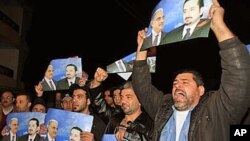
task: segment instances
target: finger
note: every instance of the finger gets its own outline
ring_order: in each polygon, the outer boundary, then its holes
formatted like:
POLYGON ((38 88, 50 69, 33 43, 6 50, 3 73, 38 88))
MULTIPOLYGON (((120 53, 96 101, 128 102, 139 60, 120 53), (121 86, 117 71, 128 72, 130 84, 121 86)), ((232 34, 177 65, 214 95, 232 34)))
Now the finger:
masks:
POLYGON ((220 7, 220 5, 218 1, 219 0, 213 0, 213 5, 219 7, 220 7))

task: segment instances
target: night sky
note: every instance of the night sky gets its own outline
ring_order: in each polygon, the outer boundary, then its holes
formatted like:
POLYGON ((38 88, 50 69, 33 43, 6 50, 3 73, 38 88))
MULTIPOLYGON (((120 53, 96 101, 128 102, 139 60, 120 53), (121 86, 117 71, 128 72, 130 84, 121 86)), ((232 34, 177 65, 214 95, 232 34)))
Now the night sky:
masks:
MULTIPOLYGON (((136 49, 136 43, 137 31, 147 26, 153 9, 160 0, 118 0, 96 1, 86 1, 77 2, 69 1, 65 2, 61 1, 50 1, 48 2, 40 0, 33 3, 33 19, 26 38, 30 51, 25 66, 23 80, 28 87, 32 86, 42 79, 45 70, 47 66, 52 59, 63 58, 74 56, 78 56, 82 58, 83 69, 92 77, 95 70, 99 66, 104 68, 115 61, 135 51, 136 49)), ((169 91, 171 75, 173 71, 186 67, 192 67, 202 72, 205 76, 205 80, 214 82, 219 80, 220 72, 220 62, 218 54, 218 47, 213 34, 211 32, 208 39, 197 39, 182 43, 178 43, 160 47, 158 49, 157 73, 153 75, 153 83, 162 90, 169 91)), ((249 12, 250 6, 248 0, 224 0, 220 3, 225 9, 225 19, 227 23, 236 35, 245 43, 250 43, 250 16, 249 12)), ((122 78, 115 74, 111 74, 106 83, 111 85, 123 82, 122 78)))

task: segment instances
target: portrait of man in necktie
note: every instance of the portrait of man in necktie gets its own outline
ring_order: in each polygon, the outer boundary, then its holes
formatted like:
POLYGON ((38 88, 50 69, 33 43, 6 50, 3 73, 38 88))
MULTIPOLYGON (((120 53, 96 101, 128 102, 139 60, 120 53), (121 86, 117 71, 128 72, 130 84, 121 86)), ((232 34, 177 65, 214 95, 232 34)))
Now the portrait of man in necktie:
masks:
POLYGON ((56 141, 56 137, 58 130, 58 121, 54 119, 50 119, 52 120, 49 120, 47 127, 47 130, 48 132, 46 136, 45 141, 56 141))
POLYGON ((48 81, 48 85, 50 89, 56 89, 56 91, 61 90, 68 90, 71 85, 72 84, 77 83, 75 84, 79 84, 79 81, 82 76, 82 63, 81 58, 77 57, 64 58, 62 59, 53 59, 50 63, 50 65, 52 65, 54 69, 53 78, 56 82, 53 84, 54 81, 50 81, 48 81), (51 84, 50 82, 51 82, 53 83, 51 84))
POLYGON ((9 124, 9 130, 10 130, 8 134, 9 135, 4 136, 2 140, 3 141, 17 141, 19 137, 18 137, 17 133, 19 125, 18 120, 17 118, 11 118, 9 124))
POLYGON ((160 43, 161 39, 165 36, 166 32, 163 31, 163 28, 165 24, 165 19, 164 12, 163 8, 159 7, 160 8, 156 7, 153 11, 151 18, 149 30, 150 34, 148 34, 143 43, 143 44, 142 48, 145 49, 150 47, 148 54, 148 56, 155 56, 156 54, 156 45, 157 47, 160 43))
POLYGON ((79 84, 80 77, 77 76, 78 70, 77 66, 74 64, 67 64, 65 70, 65 78, 62 79, 58 81, 57 85, 57 89, 60 90, 65 90, 69 89, 70 86, 75 83, 78 84, 79 84))
POLYGON ((56 89, 57 81, 53 79, 54 75, 54 69, 53 65, 48 65, 48 66, 45 72, 44 77, 41 83, 42 87, 42 90, 45 91, 55 91, 56 89))
POLYGON ((208 37, 210 26, 210 21, 207 17, 207 15, 204 16, 204 13, 205 9, 209 9, 210 5, 204 5, 204 1, 207 1, 205 2, 209 3, 208 1, 211 3, 211 0, 189 0, 184 0, 183 6, 182 9, 183 17, 183 21, 184 23, 180 26, 167 33, 165 37, 162 40, 160 44, 162 45, 181 41, 187 40, 200 37, 208 37), (207 6, 206 8, 204 7, 207 6))
POLYGON ((40 128, 39 120, 36 118, 31 118, 29 121, 28 133, 21 136, 20 137, 18 140, 19 141, 45 141, 45 139, 38 134, 38 132, 40 128))

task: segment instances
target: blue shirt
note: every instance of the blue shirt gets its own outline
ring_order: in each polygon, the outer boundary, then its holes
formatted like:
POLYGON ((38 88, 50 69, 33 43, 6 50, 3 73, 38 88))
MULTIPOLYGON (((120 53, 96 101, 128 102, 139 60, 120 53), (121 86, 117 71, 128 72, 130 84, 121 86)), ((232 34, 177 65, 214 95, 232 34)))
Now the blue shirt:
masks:
MULTIPOLYGON (((174 106, 172 106, 174 112, 173 113, 168 121, 162 130, 160 138, 160 141, 176 141, 176 126, 175 122, 176 116, 176 110, 174 106)), ((184 123, 180 132, 179 141, 188 141, 188 134, 190 123, 191 112, 193 108, 190 110, 189 111, 184 123)))

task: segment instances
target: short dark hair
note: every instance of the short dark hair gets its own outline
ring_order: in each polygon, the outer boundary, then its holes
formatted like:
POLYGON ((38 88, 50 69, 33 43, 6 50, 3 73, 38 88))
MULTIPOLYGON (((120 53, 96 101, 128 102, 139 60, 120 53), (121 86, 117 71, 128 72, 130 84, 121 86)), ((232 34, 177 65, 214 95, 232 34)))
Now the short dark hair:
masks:
MULTIPOLYGON (((202 0, 197 0, 197 4, 198 4, 200 8, 204 6, 204 1, 202 0)), ((186 2, 191 1, 189 0, 185 0, 183 6, 184 6, 186 2)))
POLYGON ((45 107, 45 111, 47 108, 45 102, 43 98, 38 97, 33 101, 32 105, 32 109, 35 105, 39 104, 43 105, 45 107))
POLYGON ((29 122, 33 120, 33 121, 37 121, 36 122, 37 127, 39 127, 39 120, 36 118, 31 118, 29 121, 29 122))
POLYGON ((69 87, 69 92, 72 96, 75 89, 76 90, 80 89, 86 92, 86 99, 90 99, 90 96, 89 87, 85 85, 83 86, 79 86, 79 85, 75 83, 73 84, 69 87))
POLYGON ((173 81, 175 79, 177 75, 184 73, 189 73, 193 74, 193 78, 197 85, 200 86, 204 86, 204 81, 201 74, 197 71, 192 69, 182 69, 174 73, 173 81))
POLYGON ((82 132, 82 129, 78 127, 74 126, 76 127, 72 127, 70 131, 73 131, 71 130, 75 129, 79 131, 82 132))
POLYGON ((114 95, 114 91, 117 90, 121 90, 121 86, 119 85, 117 86, 113 86, 115 87, 110 88, 110 96, 113 97, 114 95))
POLYGON ((7 89, 3 89, 1 92, 0 97, 2 97, 3 93, 7 92, 11 93, 11 94, 14 99, 15 95, 15 94, 13 90, 11 89, 5 88, 7 89))
POLYGON ((77 66, 74 64, 69 64, 65 67, 67 68, 69 66, 73 66, 76 72, 77 70, 77 66))
POLYGON ((25 91, 21 91, 17 93, 16 97, 21 96, 26 96, 26 97, 29 103, 30 101, 31 103, 31 97, 29 93, 25 91))

